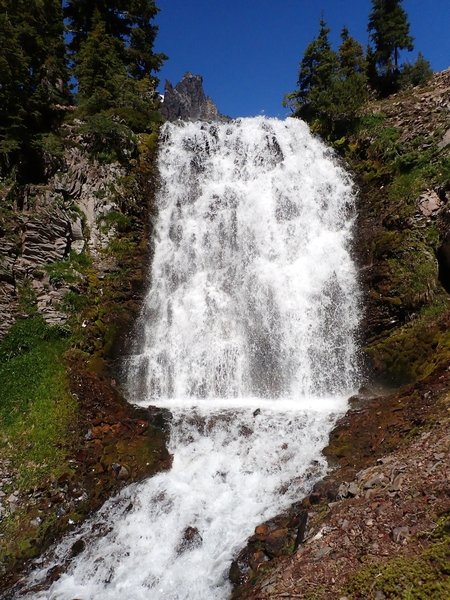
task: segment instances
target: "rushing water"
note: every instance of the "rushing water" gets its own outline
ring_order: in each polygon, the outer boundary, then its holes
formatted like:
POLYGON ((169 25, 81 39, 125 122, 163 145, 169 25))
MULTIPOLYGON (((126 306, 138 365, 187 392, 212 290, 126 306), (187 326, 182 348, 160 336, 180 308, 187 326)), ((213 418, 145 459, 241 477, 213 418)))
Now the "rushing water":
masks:
POLYGON ((302 497, 326 468, 321 452, 338 413, 345 409, 345 399, 355 385, 355 333, 358 322, 358 293, 355 268, 349 253, 352 233, 353 192, 350 180, 321 142, 313 138, 302 121, 255 118, 224 124, 190 123, 167 124, 163 127, 159 164, 161 178, 150 289, 142 313, 136 352, 128 361, 128 386, 131 400, 146 405, 151 403, 170 408, 173 415, 169 445, 174 457, 172 470, 127 488, 118 497, 108 501, 97 516, 57 546, 31 580, 35 583, 44 578, 48 568, 67 559, 68 567, 48 591, 32 593, 32 598, 99 600, 222 600, 230 594, 227 573, 232 559, 256 526, 302 497), (84 552, 68 561, 73 543, 80 537, 87 543, 84 552))

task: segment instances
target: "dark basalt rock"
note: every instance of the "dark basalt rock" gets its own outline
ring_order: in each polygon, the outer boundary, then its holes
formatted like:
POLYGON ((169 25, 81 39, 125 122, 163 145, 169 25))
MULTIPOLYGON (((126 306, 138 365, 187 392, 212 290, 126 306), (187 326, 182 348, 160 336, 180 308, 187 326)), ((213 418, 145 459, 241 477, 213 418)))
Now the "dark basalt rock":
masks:
POLYGON ((190 121, 228 121, 230 118, 221 115, 212 100, 205 93, 203 89, 203 78, 199 75, 195 75, 189 72, 184 75, 182 80, 174 87, 169 81, 166 80, 164 98, 161 110, 164 117, 170 121, 175 121, 179 119, 190 121))

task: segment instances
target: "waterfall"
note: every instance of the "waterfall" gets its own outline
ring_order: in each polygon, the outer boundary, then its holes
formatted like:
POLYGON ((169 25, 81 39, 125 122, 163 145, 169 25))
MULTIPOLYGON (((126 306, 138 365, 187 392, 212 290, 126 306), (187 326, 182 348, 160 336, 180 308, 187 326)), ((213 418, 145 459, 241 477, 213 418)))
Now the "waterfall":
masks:
POLYGON ((358 323, 358 290, 355 266, 350 255, 354 199, 351 181, 324 144, 312 136, 302 121, 253 118, 222 124, 202 122, 166 124, 162 129, 159 159, 160 180, 149 291, 139 321, 140 336, 133 355, 128 358, 128 388, 131 401, 168 407, 172 413, 170 450, 174 457, 172 470, 131 486, 106 503, 96 516, 52 550, 43 566, 35 570, 28 585, 43 580, 48 569, 64 561, 69 564, 51 588, 28 597, 57 600, 77 598, 115 600, 223 600, 231 593, 227 575, 232 560, 256 525, 298 501, 327 470, 321 451, 338 415, 346 408, 346 398, 353 390, 357 378, 355 333, 358 323), (70 547, 80 537, 87 543, 84 552, 70 559, 70 547))
POLYGON ((253 395, 264 397, 319 395, 350 389, 354 374, 354 350, 353 335, 357 321, 355 306, 355 271, 348 250, 352 222, 348 215, 352 204, 352 192, 347 175, 333 163, 326 148, 311 136, 305 124, 297 120, 278 121, 260 118, 240 120, 232 124, 183 123, 165 125, 159 163, 162 184, 158 201, 158 215, 150 290, 143 315, 144 343, 130 370, 131 390, 142 398, 243 397, 253 395))

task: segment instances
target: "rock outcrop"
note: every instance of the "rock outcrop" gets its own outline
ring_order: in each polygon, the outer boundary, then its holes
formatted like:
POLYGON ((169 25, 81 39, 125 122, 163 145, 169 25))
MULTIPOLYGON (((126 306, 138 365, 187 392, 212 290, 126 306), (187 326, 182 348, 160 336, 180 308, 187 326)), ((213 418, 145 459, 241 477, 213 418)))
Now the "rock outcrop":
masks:
POLYGON ((194 75, 188 72, 184 76, 182 80, 174 87, 169 81, 166 81, 165 90, 161 111, 165 118, 170 121, 182 120, 193 121, 201 120, 204 121, 226 121, 230 119, 220 114, 212 99, 205 95, 203 88, 203 78, 199 75, 194 75))
POLYGON ((4 336, 21 312, 19 298, 21 288, 29 287, 36 298, 38 310, 50 325, 63 324, 67 319, 67 315, 59 309, 64 297, 72 288, 51 276, 50 267, 68 257, 71 252, 78 254, 88 246, 97 267, 101 269, 105 258, 101 255, 115 229, 104 231, 101 220, 118 209, 115 199, 120 193, 120 179, 126 172, 119 164, 104 164, 92 159, 81 148, 68 148, 62 162, 63 167, 44 185, 27 185, 22 188, 13 186, 6 190, 2 202, 11 209, 0 216, 0 338, 4 336))

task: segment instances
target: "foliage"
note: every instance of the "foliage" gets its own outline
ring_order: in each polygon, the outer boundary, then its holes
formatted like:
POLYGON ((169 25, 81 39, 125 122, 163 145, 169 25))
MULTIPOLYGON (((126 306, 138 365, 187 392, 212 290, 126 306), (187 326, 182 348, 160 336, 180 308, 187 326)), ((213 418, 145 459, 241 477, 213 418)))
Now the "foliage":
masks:
POLYGON ((370 600, 381 596, 386 599, 423 600, 446 600, 450 595, 450 571, 448 559, 450 550, 450 535, 449 516, 447 515, 438 522, 436 529, 429 536, 428 544, 423 549, 419 549, 418 555, 414 557, 397 557, 383 563, 379 562, 362 568, 356 575, 352 577, 346 591, 351 598, 362 598, 370 600))
POLYGON ((402 0, 372 0, 372 10, 369 17, 368 31, 374 47, 371 55, 372 73, 374 78, 371 82, 372 86, 383 94, 390 94, 398 88, 399 70, 399 51, 405 49, 409 51, 413 51, 413 39, 409 34, 409 23, 405 12, 402 6, 402 0))
POLYGON ((126 66, 129 74, 136 79, 141 79, 160 69, 166 57, 163 53, 153 53, 153 48, 158 28, 152 23, 158 12, 154 0, 113 0, 107 3, 102 0, 68 0, 65 7, 65 16, 68 20, 72 35, 69 47, 72 56, 76 57, 91 31, 95 28, 96 24, 100 19, 104 24, 106 34, 119 42, 121 59, 126 66))
MULTIPOLYGON (((134 132, 151 132, 160 119, 160 114, 156 111, 157 105, 155 82, 149 74, 140 73, 134 77, 130 75, 129 66, 125 60, 123 43, 120 38, 108 33, 107 23, 101 18, 99 9, 92 16, 92 28, 80 43, 78 52, 74 55, 75 73, 78 79, 78 108, 77 115, 84 120, 81 130, 90 141, 91 149, 96 156, 107 161, 115 160, 124 161, 129 159, 135 152, 134 132)), ((116 28, 109 24, 110 31, 116 28)), ((143 59, 143 65, 148 63, 143 59)))
POLYGON ((58 122, 61 116, 60 105, 66 103, 68 98, 62 13, 61 3, 57 0, 42 0, 38 2, 25 2, 25 0, 0 0, 0 35, 5 42, 0 51, 0 167, 5 172, 14 162, 22 167, 18 176, 30 178, 30 172, 39 179, 39 146, 36 142, 39 136, 52 130, 58 122))
POLYGON ((289 100, 293 101, 297 116, 309 121, 323 112, 325 105, 328 101, 328 92, 338 61, 336 54, 331 47, 328 36, 330 31, 323 19, 321 19, 319 33, 317 37, 307 47, 301 62, 300 67, 298 81, 298 90, 289 96, 289 100))
POLYGON ((82 276, 74 268, 69 260, 63 260, 46 265, 45 269, 49 275, 49 281, 53 286, 58 287, 66 283, 71 284, 78 282, 82 276))
POLYGON ((109 211, 109 212, 101 216, 98 220, 100 224, 100 228, 103 233, 107 233, 113 226, 119 233, 126 233, 131 231, 132 225, 132 221, 131 217, 121 212, 117 211, 109 211))
MULTIPOLYGON (((103 132, 94 140, 95 152, 99 154, 106 151, 97 149, 100 143, 111 144, 105 153, 112 159, 121 154, 116 147, 117 138, 126 135, 128 147, 130 136, 122 125, 134 132, 152 132, 155 123, 160 122, 159 105, 154 74, 158 71, 166 57, 153 51, 157 28, 153 22, 158 10, 153 0, 115 0, 111 2, 100 0, 42 0, 31 2, 23 0, 0 0, 0 35, 4 42, 0 50, 0 176, 14 174, 20 184, 43 181, 57 158, 63 156, 64 142, 58 129, 68 111, 67 106, 71 101, 68 82, 74 82, 79 109, 74 116, 86 120, 99 113, 112 122, 108 135, 104 135, 106 127, 103 121, 103 132), (63 6, 69 33, 64 38, 63 6), (69 69, 66 62, 66 48, 70 53, 69 69)), ((92 130, 100 123, 93 122, 88 127, 92 130)))
POLYGON ((88 34, 86 40, 82 43, 75 61, 75 74, 78 80, 78 101, 83 113, 88 116, 115 106, 115 100, 127 78, 126 68, 121 59, 121 45, 119 41, 106 33, 105 23, 100 20, 97 12, 93 28, 88 34))
POLYGON ((329 133, 334 138, 339 137, 351 126, 362 104, 367 99, 366 67, 363 49, 359 43, 349 35, 348 29, 344 28, 341 33, 341 44, 337 53, 332 50, 328 37, 330 31, 322 18, 318 36, 306 49, 304 56, 301 62, 298 81, 298 90, 290 94, 286 100, 292 105, 296 115, 315 125, 319 131, 329 133))
POLYGON ((60 440, 67 439, 67 430, 71 425, 76 403, 69 394, 63 355, 68 343, 67 332, 64 328, 48 326, 39 315, 31 318, 17 321, 8 334, 0 344, 0 395, 2 399, 0 406, 1 438, 0 445, 3 456, 10 456, 19 472, 19 483, 25 488, 36 484, 51 473, 58 473, 65 463, 65 449, 60 445, 60 440))
POLYGON ((420 51, 415 62, 411 64, 406 62, 402 67, 399 76, 399 84, 401 88, 408 88, 408 87, 421 85, 427 82, 431 77, 433 73, 430 63, 425 59, 420 51))
POLYGON ((98 159, 104 162, 125 161, 131 157, 135 151, 135 144, 133 131, 129 127, 108 111, 103 111, 87 117, 80 127, 81 132, 88 143, 91 151, 98 159))

